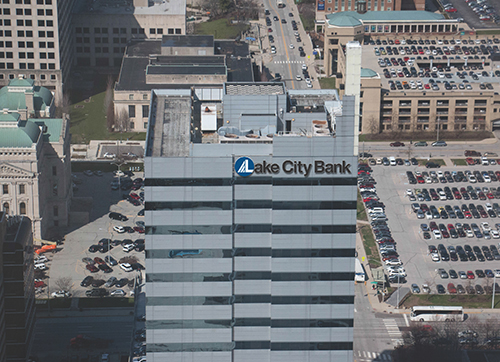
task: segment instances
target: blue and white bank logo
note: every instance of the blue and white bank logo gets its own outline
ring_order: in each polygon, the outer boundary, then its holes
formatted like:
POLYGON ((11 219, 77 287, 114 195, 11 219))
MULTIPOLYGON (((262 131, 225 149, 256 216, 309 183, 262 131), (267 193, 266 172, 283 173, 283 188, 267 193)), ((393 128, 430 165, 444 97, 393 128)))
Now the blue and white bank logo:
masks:
POLYGON ((234 167, 237 174, 243 177, 247 177, 251 175, 254 171, 254 163, 250 158, 246 157, 240 157, 240 158, 236 160, 235 165, 234 167))

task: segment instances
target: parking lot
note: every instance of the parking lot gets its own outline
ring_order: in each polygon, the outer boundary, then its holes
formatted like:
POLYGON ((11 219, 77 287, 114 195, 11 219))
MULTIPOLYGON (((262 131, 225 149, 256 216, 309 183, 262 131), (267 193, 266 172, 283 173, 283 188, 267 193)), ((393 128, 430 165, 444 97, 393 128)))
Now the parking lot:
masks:
POLYGON ((412 91, 468 90, 475 91, 495 88, 497 83, 496 79, 500 76, 500 70, 496 68, 490 58, 491 54, 499 51, 500 40, 493 37, 486 37, 479 39, 472 39, 468 36, 435 38, 419 38, 415 39, 401 38, 391 39, 382 37, 365 42, 363 49, 363 65, 380 73, 382 77, 382 84, 393 91, 412 91))
MULTIPOLYGON (((93 287, 101 287, 110 277, 114 277, 118 280, 125 278, 133 281, 141 272, 140 270, 126 271, 118 265, 112 265, 108 262, 104 262, 109 268, 105 272, 98 268, 100 263, 94 263, 93 259, 97 257, 105 261, 111 257, 119 263, 122 258, 127 257, 135 258, 139 264, 144 265, 144 251, 137 251, 132 247, 128 253, 123 250, 122 241, 129 239, 123 244, 132 244, 138 239, 144 239, 144 235, 137 232, 132 228, 140 229, 137 222, 142 222, 145 218, 137 214, 144 208, 140 200, 137 206, 126 200, 124 194, 135 193, 139 194, 142 190, 116 189, 110 185, 118 178, 111 173, 103 173, 99 176, 95 175, 90 176, 83 173, 76 173, 78 191, 74 193, 76 197, 89 197, 93 200, 89 223, 68 233, 60 250, 53 254, 49 253, 45 254, 49 260, 46 264, 49 269, 45 272, 50 276, 44 281, 48 285, 40 295, 44 297, 59 290, 58 281, 62 278, 70 278, 72 282, 71 292, 74 297, 86 297, 85 292, 93 288, 92 283, 87 287, 80 286, 83 279, 88 276, 98 281, 93 287), (103 248, 94 252, 88 250, 93 244, 98 246, 101 239, 111 239, 111 249, 103 248), (108 212, 116 212, 124 215, 129 219, 126 221, 111 220, 108 212), (120 233, 112 228, 116 226, 129 227, 133 232, 120 233), (86 266, 94 264, 98 271, 93 268, 86 266)), ((112 293, 117 289, 122 289, 127 297, 131 296, 133 282, 119 287, 114 286, 105 288, 107 293, 112 293)), ((136 173, 131 179, 142 177, 142 173, 136 173)), ((121 178, 121 186, 125 183, 125 178, 121 178)), ((118 297, 121 293, 114 292, 118 297)))
MULTIPOLYGON (((487 232, 489 238, 485 239, 484 227, 489 227, 493 230, 497 229, 495 224, 500 222, 498 212, 487 212, 494 207, 486 207, 487 203, 492 205, 498 201, 496 193, 486 197, 489 192, 484 192, 482 187, 495 188, 500 187, 500 181, 472 183, 468 180, 456 182, 452 178, 452 182, 417 184, 413 185, 408 182, 407 171, 415 172, 430 171, 420 166, 392 166, 374 165, 372 175, 376 181, 377 195, 385 205, 385 212, 392 235, 397 244, 397 252, 406 272, 407 285, 417 284, 421 290, 423 284, 427 284, 433 293, 437 293, 437 285, 442 284, 445 289, 450 281, 454 286, 461 285, 465 291, 471 285, 476 293, 475 285, 479 285, 487 291, 496 281, 494 274, 484 275, 475 271, 500 269, 500 261, 496 260, 489 245, 499 246, 498 233, 487 232), (415 195, 423 189, 443 189, 456 187, 458 191, 463 187, 469 196, 469 200, 464 200, 462 192, 459 199, 455 197, 437 200, 432 198, 411 201, 408 195, 411 191, 415 195), (479 252, 483 258, 478 257, 477 249, 472 251, 473 257, 462 258, 456 257, 446 259, 438 252, 438 258, 432 258, 429 246, 438 247, 439 243, 444 247, 445 253, 452 254, 449 247, 456 252, 459 245, 464 249, 479 247, 479 252), (426 217, 419 219, 411 207, 413 203, 435 206, 439 214, 430 219, 426 217), (441 229, 438 240, 435 233, 430 232, 425 240, 421 224, 426 223, 429 227, 431 222, 435 222, 438 230, 442 223, 449 237, 445 238, 441 229), (463 203, 467 206, 472 203, 475 207, 478 218, 471 213, 470 218, 462 213, 463 218, 458 218, 455 205, 462 211, 463 203), (479 232, 457 233, 457 222, 462 226, 476 224, 479 232), (439 269, 444 269, 449 277, 441 278, 439 269), (487 258, 483 247, 487 247, 492 256, 487 258), (480 187, 484 197, 479 197, 476 187, 480 187), (472 272, 474 278, 467 276, 468 271, 472 272), (479 213, 479 205, 486 213, 479 213), (455 230, 453 236, 448 224, 455 230), (443 218, 440 208, 444 211, 446 219, 443 218), (467 191, 467 186, 473 186, 472 190, 467 191), (452 209, 454 218, 449 214, 452 209), (474 193, 477 199, 471 199, 474 193), (488 225, 480 225, 486 221, 488 225), (464 280, 459 275, 465 275, 464 280)), ((440 168, 440 172, 467 171, 500 171, 500 165, 477 166, 440 168)))

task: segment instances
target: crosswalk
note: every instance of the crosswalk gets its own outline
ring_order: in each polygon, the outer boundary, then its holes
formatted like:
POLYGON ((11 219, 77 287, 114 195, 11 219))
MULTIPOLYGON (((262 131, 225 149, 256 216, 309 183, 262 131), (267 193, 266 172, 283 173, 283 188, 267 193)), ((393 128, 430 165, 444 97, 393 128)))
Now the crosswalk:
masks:
POLYGON ((275 61, 272 63, 277 64, 300 64, 304 63, 304 61, 298 60, 286 60, 282 61, 275 61))
POLYGON ((358 351, 356 355, 355 356, 355 361, 358 362, 380 362, 385 361, 389 362, 392 361, 392 356, 391 358, 390 352, 385 352, 381 353, 365 351, 358 351))
POLYGON ((396 345, 400 343, 402 338, 402 334, 397 323, 395 319, 383 319, 383 322, 390 337, 394 345, 396 345))

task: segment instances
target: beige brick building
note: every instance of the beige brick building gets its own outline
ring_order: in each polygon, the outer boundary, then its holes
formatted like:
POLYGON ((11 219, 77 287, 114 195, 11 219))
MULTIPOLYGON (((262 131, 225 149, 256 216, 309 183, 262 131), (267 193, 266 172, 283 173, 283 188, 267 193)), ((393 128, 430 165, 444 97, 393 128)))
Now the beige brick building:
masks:
POLYGON ((0 88, 0 104, 5 107, 10 104, 24 105, 31 98, 25 93, 34 93, 36 100, 30 105, 18 107, 21 111, 25 108, 33 110, 23 113, 13 109, 4 108, 0 116, 0 207, 7 215, 26 215, 32 220, 34 238, 46 237, 57 233, 58 228, 67 226, 70 203, 72 195, 71 181, 70 140, 68 118, 52 118, 51 108, 45 105, 53 105, 53 97, 49 90, 35 91, 32 79, 18 79, 10 82, 8 87, 0 88), (45 115, 44 110, 48 110, 48 118, 32 118, 36 115, 45 115), (43 109, 38 105, 44 104, 43 109))

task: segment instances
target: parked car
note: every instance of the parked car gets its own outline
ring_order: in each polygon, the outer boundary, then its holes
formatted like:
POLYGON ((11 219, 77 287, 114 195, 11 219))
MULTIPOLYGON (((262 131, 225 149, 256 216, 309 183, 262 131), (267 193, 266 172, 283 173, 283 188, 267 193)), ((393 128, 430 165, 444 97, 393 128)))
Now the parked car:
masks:
POLYGON ((90 286, 93 281, 93 277, 92 276, 88 276, 84 278, 80 284, 80 286, 85 287, 86 287, 90 286))
POLYGON ((109 214, 109 218, 114 220, 123 221, 127 221, 128 219, 129 218, 120 213, 114 212, 110 212, 109 214))

